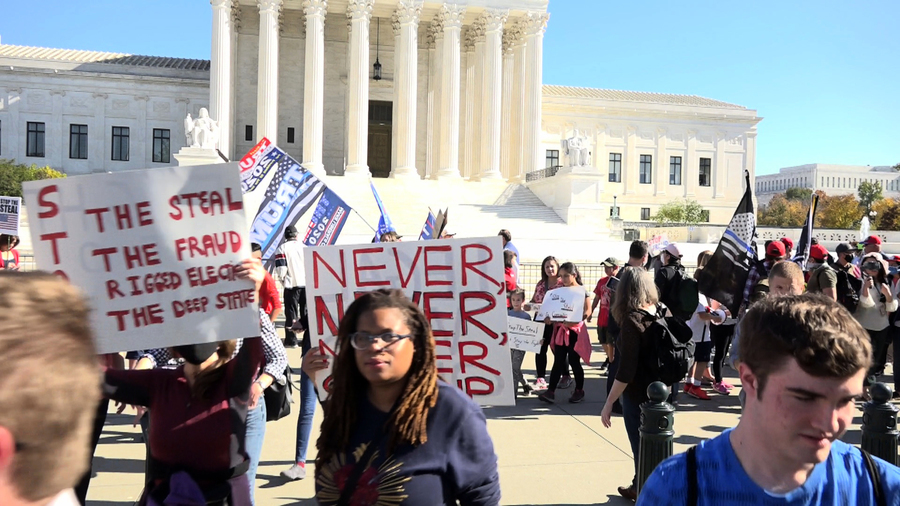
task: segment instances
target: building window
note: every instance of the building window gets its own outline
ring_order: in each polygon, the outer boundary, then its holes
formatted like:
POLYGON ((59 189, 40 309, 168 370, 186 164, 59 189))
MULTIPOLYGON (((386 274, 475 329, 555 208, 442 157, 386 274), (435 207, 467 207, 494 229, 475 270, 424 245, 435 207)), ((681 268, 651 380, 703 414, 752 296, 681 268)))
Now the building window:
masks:
POLYGON ((70 148, 69 159, 88 159, 88 125, 70 124, 70 134, 69 143, 70 148))
POLYGON ((558 167, 559 165, 559 150, 546 150, 545 158, 546 162, 545 164, 545 168, 558 167))
POLYGON ((641 208, 641 220, 649 220, 650 218, 650 208, 641 208))
POLYGON ((700 158, 699 177, 699 186, 711 186, 711 158, 700 158))
POLYGON ((129 141, 130 131, 129 127, 114 127, 112 129, 112 151, 111 160, 116 161, 129 161, 129 141))
POLYGON ((615 215, 617 215, 621 217, 621 213, 620 206, 611 207, 613 206, 610 207, 610 217, 612 217, 615 215))
POLYGON ((670 178, 669 185, 681 185, 681 177, 682 157, 678 156, 671 156, 670 159, 670 178))
POLYGON ((253 139, 253 126, 251 125, 246 125, 245 128, 245 141, 252 141, 253 139))
POLYGON ((610 153, 609 158, 609 176, 608 178, 609 182, 614 182, 618 183, 621 182, 622 153, 610 153))
POLYGON ((640 184, 651 184, 652 180, 652 155, 640 155, 640 184))
POLYGON ((294 143, 295 141, 295 128, 293 127, 288 127, 287 130, 287 142, 290 143, 294 143))
POLYGON ((170 129, 153 129, 153 157, 151 161, 161 163, 170 163, 170 129))
POLYGON ((710 211, 708 210, 701 210, 701 221, 705 223, 709 223, 710 219, 710 211))
POLYGON ((27 137, 26 156, 31 157, 45 157, 45 123, 41 122, 27 122, 27 137))

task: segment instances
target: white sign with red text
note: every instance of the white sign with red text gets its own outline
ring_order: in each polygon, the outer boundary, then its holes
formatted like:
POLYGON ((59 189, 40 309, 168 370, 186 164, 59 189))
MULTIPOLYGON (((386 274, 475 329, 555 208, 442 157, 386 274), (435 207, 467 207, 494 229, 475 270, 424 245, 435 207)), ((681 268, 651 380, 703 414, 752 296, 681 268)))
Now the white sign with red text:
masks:
POLYGON ((239 173, 236 164, 159 168, 28 182, 23 185, 37 268, 64 276, 86 293, 93 308, 93 324, 99 354, 259 336, 259 321, 253 283, 235 277, 234 267, 250 255, 239 173))
MULTIPOLYGON (((319 346, 324 353, 332 356, 337 352, 336 342, 339 323, 345 311, 358 295, 380 288, 399 288, 422 309, 433 330, 435 340, 438 372, 444 379, 460 388, 482 405, 515 405, 507 331, 507 316, 502 245, 499 237, 478 239, 456 239, 305 248, 306 290, 312 346, 319 346)), ((331 369, 315 375, 320 398, 328 398, 331 382, 331 369)))

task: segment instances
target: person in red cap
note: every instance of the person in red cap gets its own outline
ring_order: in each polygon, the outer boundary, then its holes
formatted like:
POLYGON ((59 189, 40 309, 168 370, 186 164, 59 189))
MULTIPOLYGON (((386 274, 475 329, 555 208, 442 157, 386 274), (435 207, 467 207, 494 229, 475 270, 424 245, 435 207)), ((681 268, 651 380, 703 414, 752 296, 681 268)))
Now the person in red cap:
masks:
POLYGON ((808 266, 808 270, 810 273, 807 285, 807 291, 811 293, 821 293, 834 300, 837 300, 837 284, 838 280, 837 273, 829 264, 828 260, 829 254, 825 247, 820 244, 815 244, 810 247, 808 266))
POLYGON ((784 237, 780 239, 785 247, 785 253, 787 258, 792 258, 792 251, 794 247, 794 243, 789 237, 784 237))
POLYGON ((743 297, 743 307, 748 306, 752 295, 755 289, 761 280, 767 279, 769 271, 775 263, 784 260, 786 253, 784 244, 780 241, 771 241, 766 244, 766 252, 764 260, 753 265, 749 272, 747 281, 744 288, 743 297))
POLYGON ((881 253, 882 251, 881 244, 882 246, 882 241, 877 235, 871 235, 860 243, 863 247, 863 255, 867 255, 874 252, 881 253))

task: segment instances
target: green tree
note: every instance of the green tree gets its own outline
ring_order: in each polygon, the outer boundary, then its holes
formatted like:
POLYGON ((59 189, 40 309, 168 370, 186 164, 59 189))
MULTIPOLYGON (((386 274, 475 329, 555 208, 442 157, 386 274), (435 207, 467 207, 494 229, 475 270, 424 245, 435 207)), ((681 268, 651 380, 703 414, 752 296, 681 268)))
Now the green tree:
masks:
POLYGON ((850 229, 857 226, 862 217, 862 209, 859 203, 853 195, 843 195, 839 196, 828 196, 820 199, 816 214, 815 226, 819 228, 850 229))
POLYGON ((798 227, 802 225, 805 219, 808 208, 808 200, 804 201, 797 199, 787 199, 784 194, 776 194, 766 206, 759 206, 757 213, 757 220, 759 225, 781 227, 798 227))
POLYGON ((49 167, 39 167, 33 164, 29 166, 24 164, 17 164, 13 161, 0 159, 0 195, 15 197, 22 197, 22 182, 29 181, 66 177, 66 175, 49 167))
POLYGON ((799 200, 805 202, 810 202, 813 191, 812 189, 808 188, 793 187, 788 189, 785 193, 785 197, 789 200, 799 200))
POLYGON ((660 224, 682 224, 690 226, 702 222, 704 218, 702 206, 696 200, 673 200, 660 207, 656 215, 650 218, 660 224))
POLYGON ((859 205, 863 207, 866 215, 868 215, 871 210, 873 203, 883 199, 882 188, 880 184, 872 182, 865 181, 860 184, 858 189, 859 205))
POLYGON ((898 171, 900 171, 900 163, 897 164, 893 166, 893 170, 898 171))

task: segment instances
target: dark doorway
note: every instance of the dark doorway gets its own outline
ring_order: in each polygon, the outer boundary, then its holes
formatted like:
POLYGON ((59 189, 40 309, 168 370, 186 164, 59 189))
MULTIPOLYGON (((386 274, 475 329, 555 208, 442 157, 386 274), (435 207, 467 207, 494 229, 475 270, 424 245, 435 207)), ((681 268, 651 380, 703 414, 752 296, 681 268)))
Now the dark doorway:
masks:
POLYGON ((392 153, 392 102, 384 101, 369 101, 369 110, 368 149, 367 161, 372 177, 390 177, 392 153))

